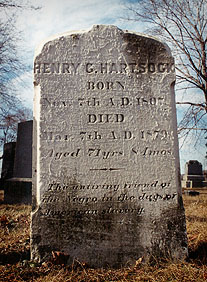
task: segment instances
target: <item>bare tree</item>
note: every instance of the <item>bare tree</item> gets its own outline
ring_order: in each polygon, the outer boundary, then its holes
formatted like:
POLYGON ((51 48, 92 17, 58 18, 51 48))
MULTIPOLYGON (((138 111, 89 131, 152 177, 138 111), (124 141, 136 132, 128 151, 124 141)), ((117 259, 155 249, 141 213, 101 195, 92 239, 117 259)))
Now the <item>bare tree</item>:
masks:
POLYGON ((17 42, 18 38, 15 34, 14 26, 8 22, 4 22, 0 21, 0 110, 7 108, 13 108, 17 106, 17 99, 15 95, 16 93, 14 88, 12 85, 11 81, 25 70, 25 67, 22 67, 21 63, 17 55, 17 42))
POLYGON ((197 132, 205 131, 207 127, 206 123, 207 103, 207 16, 207 0, 138 0, 127 6, 128 12, 128 20, 139 21, 147 24, 148 28, 147 32, 157 36, 169 44, 176 59, 177 81, 177 89, 184 91, 185 102, 177 102, 177 104, 182 105, 186 110, 181 121, 178 126, 180 135, 186 135, 193 130, 197 132), (193 91, 194 98, 192 101, 192 92, 193 91))
POLYGON ((5 109, 1 114, 0 121, 0 146, 1 146, 8 142, 12 142, 16 140, 18 123, 21 122, 29 120, 33 119, 32 118, 32 112, 31 110, 27 108, 21 107, 15 111, 11 112, 11 110, 6 111, 5 109))
POLYGON ((12 8, 13 10, 13 8, 17 9, 15 8, 26 9, 32 9, 37 10, 41 8, 38 6, 34 6, 30 4, 30 1, 14 0, 0 0, 0 8, 9 9, 7 8, 12 8))
POLYGON ((13 82, 25 72, 30 68, 24 63, 22 59, 19 55, 19 43, 21 40, 21 32, 17 30, 15 22, 16 16, 16 11, 20 12, 24 9, 31 9, 35 10, 40 8, 36 7, 30 5, 30 1, 24 0, 0 0, 0 146, 6 142, 13 141, 16 137, 16 131, 18 122, 24 121, 32 118, 31 110, 30 110, 24 106, 21 101, 18 97, 18 90, 13 82))
POLYGON ((23 9, 37 9, 40 7, 34 7, 30 5, 28 1, 14 0, 0 0, 0 112, 2 108, 14 108, 19 106, 16 89, 12 81, 28 70, 28 67, 19 56, 19 43, 21 40, 21 32, 17 30, 15 23, 16 16, 15 15, 17 11, 21 11, 23 9))

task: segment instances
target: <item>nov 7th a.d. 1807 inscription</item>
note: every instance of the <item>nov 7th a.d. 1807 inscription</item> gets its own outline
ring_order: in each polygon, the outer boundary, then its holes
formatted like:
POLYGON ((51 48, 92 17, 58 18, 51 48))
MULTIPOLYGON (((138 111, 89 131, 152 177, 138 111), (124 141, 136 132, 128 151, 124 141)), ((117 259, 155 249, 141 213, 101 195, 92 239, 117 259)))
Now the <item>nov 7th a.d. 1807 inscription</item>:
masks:
POLYGON ((175 75, 174 62, 168 47, 153 38, 121 30, 114 26, 96 26, 86 32, 72 32, 52 39, 41 46, 35 57, 34 68, 35 87, 33 176, 34 182, 34 210, 32 214, 31 247, 32 258, 41 261, 50 257, 52 251, 60 251, 67 255, 69 264, 76 259, 96 267, 109 265, 116 266, 134 262, 141 257, 168 255, 177 258, 184 258, 187 253, 185 222, 179 176, 179 167, 174 90, 175 75))

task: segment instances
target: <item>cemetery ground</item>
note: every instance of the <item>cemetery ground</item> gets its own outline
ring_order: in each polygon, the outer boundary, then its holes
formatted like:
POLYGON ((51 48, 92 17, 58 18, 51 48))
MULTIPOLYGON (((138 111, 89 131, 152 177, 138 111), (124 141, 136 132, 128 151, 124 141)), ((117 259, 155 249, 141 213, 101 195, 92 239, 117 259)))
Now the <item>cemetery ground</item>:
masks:
POLYGON ((51 261, 42 263, 40 266, 29 260, 29 248, 30 216, 31 206, 27 205, 0 205, 0 262, 0 281, 56 281, 89 281, 136 281, 165 282, 170 281, 177 282, 183 281, 187 282, 194 281, 199 282, 207 281, 207 190, 201 192, 199 196, 183 196, 186 213, 187 227, 189 250, 189 258, 185 261, 174 262, 168 259, 163 259, 159 261, 155 260, 150 263, 144 264, 142 258, 138 258, 135 266, 127 266, 121 269, 92 269, 83 264, 76 262, 71 266, 64 265, 64 255, 57 252, 51 253, 51 261))

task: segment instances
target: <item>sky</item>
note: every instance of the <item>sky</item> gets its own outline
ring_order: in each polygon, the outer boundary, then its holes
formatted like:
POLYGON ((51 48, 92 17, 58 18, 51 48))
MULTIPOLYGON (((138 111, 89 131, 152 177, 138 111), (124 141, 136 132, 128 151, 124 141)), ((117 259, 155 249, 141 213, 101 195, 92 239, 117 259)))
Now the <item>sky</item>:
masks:
MULTIPOLYGON (((121 0, 30 0, 30 3, 36 7, 41 5, 41 9, 36 11, 30 9, 19 11, 17 15, 17 28, 22 31, 21 38, 22 36, 21 47, 23 56, 23 60, 27 60, 32 70, 33 61, 35 50, 40 43, 51 36, 74 30, 85 30, 90 28, 95 24, 110 24, 115 25, 122 29, 125 29, 142 33, 146 30, 146 26, 140 23, 123 20, 122 18, 126 17, 127 11, 125 5, 127 1, 121 0)), ((196 149, 192 144, 195 137, 192 135, 184 144, 180 150, 181 169, 183 173, 185 163, 189 160, 199 160, 203 165, 204 169, 206 165, 205 156, 206 149, 204 145, 205 143, 203 139, 199 140, 196 149)), ((33 107, 33 83, 32 72, 31 70, 21 75, 21 79, 18 78, 16 82, 19 86, 19 95, 24 101, 25 105, 31 108, 33 107)), ((181 101, 185 98, 180 91, 176 96, 177 101, 181 101)), ((192 92, 190 96, 191 101, 198 97, 192 92)), ((179 108, 178 115, 178 120, 182 113, 182 112, 179 108)), ((135 0, 131 0, 127 2, 135 2, 135 0)))

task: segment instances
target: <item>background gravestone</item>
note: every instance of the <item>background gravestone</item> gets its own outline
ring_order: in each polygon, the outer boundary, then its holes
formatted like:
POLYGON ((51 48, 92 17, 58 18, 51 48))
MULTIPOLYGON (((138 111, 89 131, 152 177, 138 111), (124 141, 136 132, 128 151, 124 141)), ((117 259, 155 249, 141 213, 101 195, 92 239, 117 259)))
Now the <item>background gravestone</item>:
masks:
POLYGON ((21 178, 31 178, 32 176, 32 140, 33 124, 33 120, 23 122, 19 123, 18 124, 17 141, 14 168, 14 177, 21 178))
POLYGON ((12 178, 13 176, 14 164, 15 152, 16 146, 16 142, 9 142, 4 144, 3 153, 2 160, 3 158, 2 164, 1 177, 2 183, 7 179, 12 178))
POLYGON ((32 200, 32 142, 33 122, 32 120, 23 122, 19 123, 18 122, 17 139, 15 150, 15 156, 13 160, 13 172, 10 178, 4 182, 4 202, 10 204, 16 203, 20 203, 31 204, 32 200))
POLYGON ((185 174, 188 175, 203 175, 203 173, 202 164, 196 160, 191 160, 187 162, 185 166, 185 174))
POLYGON ((184 213, 181 194, 174 94, 175 75, 174 70, 174 61, 168 47, 162 43, 150 37, 121 30, 114 26, 97 26, 86 32, 73 32, 58 37, 42 45, 37 52, 34 65, 35 80, 34 153, 33 173, 34 183, 34 210, 32 214, 31 247, 32 259, 41 260, 47 259, 54 250, 66 253, 70 264, 75 259, 96 267, 121 265, 128 262, 132 263, 140 257, 160 256, 167 255, 181 259, 187 255, 187 244, 184 213))
POLYGON ((2 163, 1 171, 0 186, 0 190, 5 190, 5 183, 9 178, 13 177, 14 161, 15 154, 16 142, 7 142, 9 143, 5 143, 3 148, 2 163))
POLYGON ((205 178, 203 173, 202 164, 196 160, 189 160, 185 165, 185 173, 183 177, 182 186, 182 187, 187 188, 193 188, 206 186, 206 183, 205 178))

